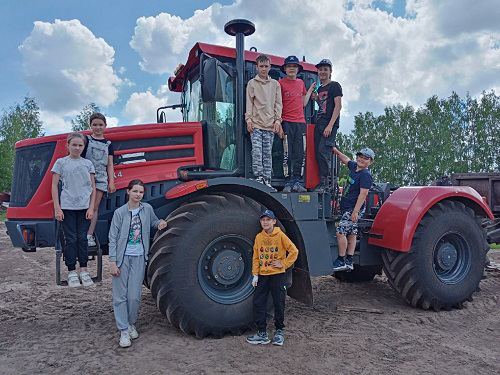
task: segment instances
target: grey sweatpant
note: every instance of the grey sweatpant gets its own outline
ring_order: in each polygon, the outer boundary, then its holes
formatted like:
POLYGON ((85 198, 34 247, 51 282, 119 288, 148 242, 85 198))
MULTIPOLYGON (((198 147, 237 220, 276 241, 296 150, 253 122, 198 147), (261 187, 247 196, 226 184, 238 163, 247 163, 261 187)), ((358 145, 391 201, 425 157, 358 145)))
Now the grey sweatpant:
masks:
POLYGON ((135 326, 141 302, 141 295, 145 269, 145 261, 144 256, 129 256, 125 255, 122 263, 119 269, 120 271, 120 276, 112 276, 113 307, 117 328, 120 330, 126 330, 130 324, 135 326))
POLYGON ((272 148, 274 137, 274 132, 255 128, 251 134, 252 152, 252 165, 254 177, 258 177, 261 176, 269 180, 271 179, 272 169, 272 148))

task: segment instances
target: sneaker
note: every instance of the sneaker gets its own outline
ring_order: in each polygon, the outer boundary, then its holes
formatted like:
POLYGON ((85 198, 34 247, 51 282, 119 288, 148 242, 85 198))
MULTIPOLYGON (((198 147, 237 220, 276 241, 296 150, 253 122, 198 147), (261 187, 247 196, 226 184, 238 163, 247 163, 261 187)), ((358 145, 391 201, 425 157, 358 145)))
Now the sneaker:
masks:
POLYGON ((80 272, 80 278, 82 285, 86 287, 90 287, 95 285, 93 281, 88 272, 84 271, 86 272, 80 272))
POLYGON ((320 193, 324 193, 326 189, 326 180, 322 179, 321 179, 319 184, 318 184, 314 190, 316 192, 320 193))
POLYGON ((255 178, 255 181, 261 183, 261 184, 265 184, 265 181, 263 177, 261 176, 259 176, 255 178))
POLYGON ((93 235, 87 235, 88 247, 95 247, 96 245, 95 239, 93 235))
POLYGON ((129 335, 131 339, 137 339, 139 335, 136 329, 135 325, 129 325, 128 330, 129 335))
POLYGON ((275 345, 281 346, 284 344, 284 340, 283 331, 279 329, 277 329, 274 335, 272 344, 275 345))
POLYGON ((293 191, 300 193, 306 192, 307 190, 307 189, 303 187, 301 183, 297 181, 293 185, 293 191))
POLYGON ((346 257, 345 261, 345 265, 349 271, 352 271, 354 267, 353 266, 353 261, 352 257, 350 258, 346 257))
POLYGON ((293 185, 291 182, 287 182, 284 187, 282 191, 282 193, 291 193, 293 185))
POLYGON ((267 332, 258 332, 252 336, 248 336, 246 340, 248 343, 253 344, 269 344, 271 341, 268 336, 267 332))
POLYGON ((334 261, 333 266, 333 271, 335 272, 339 271, 343 271, 347 270, 348 266, 347 268, 345 261, 338 258, 334 261))
POLYGON ((68 286, 71 287, 77 287, 81 286, 80 281, 78 275, 76 271, 72 271, 68 273, 68 286))
POLYGON ((264 178, 264 185, 265 185, 271 189, 271 190, 276 191, 276 190, 271 184, 271 179, 268 179, 264 178))
POLYGON ((130 336, 128 331, 122 331, 119 343, 119 346, 123 348, 130 347, 132 343, 131 340, 130 336))

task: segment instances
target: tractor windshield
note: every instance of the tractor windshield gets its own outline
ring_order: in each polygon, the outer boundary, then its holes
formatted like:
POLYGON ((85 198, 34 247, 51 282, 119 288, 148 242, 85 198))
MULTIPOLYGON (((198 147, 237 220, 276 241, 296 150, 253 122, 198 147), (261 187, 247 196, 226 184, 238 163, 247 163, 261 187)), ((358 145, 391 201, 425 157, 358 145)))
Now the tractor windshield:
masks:
POLYGON ((207 125, 206 131, 204 131, 204 155, 206 167, 216 169, 234 170, 236 164, 235 157, 235 142, 236 138, 235 119, 235 78, 228 73, 226 69, 218 66, 216 70, 216 81, 214 84, 217 89, 212 101, 203 101, 201 83, 198 75, 193 76, 185 82, 183 90, 182 99, 185 109, 183 112, 183 120, 188 122, 197 121, 206 121, 207 125))

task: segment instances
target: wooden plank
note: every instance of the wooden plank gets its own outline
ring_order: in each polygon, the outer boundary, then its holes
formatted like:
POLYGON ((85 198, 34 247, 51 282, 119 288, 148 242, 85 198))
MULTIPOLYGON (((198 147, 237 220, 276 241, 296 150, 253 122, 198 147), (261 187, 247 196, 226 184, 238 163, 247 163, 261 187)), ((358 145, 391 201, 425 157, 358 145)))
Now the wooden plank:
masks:
POLYGON ((347 306, 339 305, 341 306, 337 306, 336 310, 338 311, 345 312, 362 312, 378 314, 383 314, 384 312, 383 310, 372 308, 368 308, 351 306, 347 306))

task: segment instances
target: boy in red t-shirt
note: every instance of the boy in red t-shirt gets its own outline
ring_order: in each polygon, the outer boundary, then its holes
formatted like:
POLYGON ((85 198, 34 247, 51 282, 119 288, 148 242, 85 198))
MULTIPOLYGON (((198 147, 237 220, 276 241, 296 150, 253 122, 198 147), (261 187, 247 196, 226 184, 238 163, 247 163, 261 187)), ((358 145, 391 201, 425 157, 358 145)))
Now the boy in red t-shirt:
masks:
POLYGON ((304 153, 303 137, 306 131, 304 108, 307 104, 313 91, 317 85, 314 82, 307 91, 303 81, 297 78, 297 74, 303 70, 296 56, 288 56, 285 61, 281 69, 287 76, 279 80, 281 88, 283 108, 282 111, 282 126, 283 130, 286 135, 285 141, 288 158, 287 162, 288 168, 288 179, 283 190, 284 194, 292 191, 305 192, 306 190, 300 183, 304 153))

